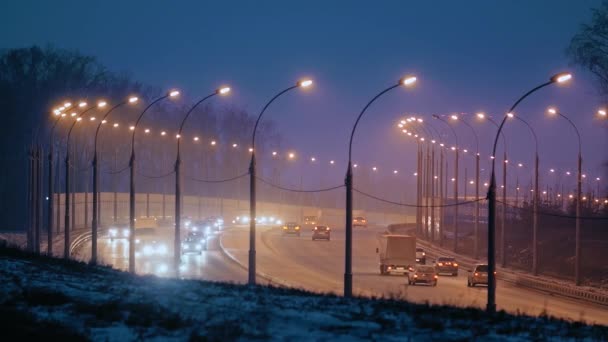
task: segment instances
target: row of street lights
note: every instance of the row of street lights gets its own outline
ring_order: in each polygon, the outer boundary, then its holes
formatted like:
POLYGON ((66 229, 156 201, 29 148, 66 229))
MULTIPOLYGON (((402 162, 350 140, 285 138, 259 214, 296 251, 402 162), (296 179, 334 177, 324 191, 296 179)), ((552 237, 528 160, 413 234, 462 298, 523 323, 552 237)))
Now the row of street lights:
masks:
MULTIPOLYGON (((365 112, 377 99, 391 90, 400 86, 412 87, 418 79, 412 75, 405 78, 383 90, 370 100, 359 114, 351 131, 345 182, 346 188, 346 230, 344 284, 344 297, 352 297, 352 239, 353 181, 352 144, 357 126, 365 112)), ((159 101, 179 95, 179 91, 172 91, 152 101, 141 113, 132 129, 131 144, 131 156, 129 162, 130 174, 129 229, 129 270, 134 273, 135 265, 134 255, 135 225, 135 186, 134 182, 135 158, 135 132, 140 121, 149 108, 159 101)), ((494 244, 496 195, 495 160, 492 158, 492 170, 488 198, 489 219, 488 226, 488 248, 489 282, 487 311, 495 312, 495 257, 494 244)), ((258 125, 267 108, 279 97, 287 92, 296 88, 306 88, 313 84, 311 80, 303 80, 283 90, 270 99, 259 114, 253 130, 251 144, 251 157, 249 169, 250 189, 250 217, 256 218, 256 160, 255 139, 258 125)), ((176 200, 175 231, 175 255, 176 271, 180 260, 180 243, 179 239, 181 198, 179 138, 186 120, 194 108, 204 101, 215 95, 228 93, 230 88, 220 88, 195 104, 188 112, 182 121, 178 135, 177 155, 175 165, 176 200)), ((543 83, 522 96, 509 110, 498 127, 498 131, 494 141, 492 156, 495 156, 498 137, 507 119, 513 116, 513 112, 520 102, 535 91, 554 83, 564 83, 571 78, 571 74, 558 74, 551 78, 549 82, 543 83)), ((255 244, 256 220, 250 219, 249 273, 248 283, 252 285, 256 283, 256 248, 255 244)), ((69 148, 70 136, 76 122, 80 121, 85 113, 95 108, 103 108, 106 102, 99 102, 97 106, 84 109, 73 123, 68 133, 66 164, 66 194, 69 193, 69 148)), ((69 196, 66 196, 65 235, 65 247, 64 256, 69 258, 69 196)), ((479 198, 479 147, 476 139, 477 150, 476 155, 476 198, 479 198)), ((95 146, 94 165, 94 202, 97 197, 97 155, 95 146)), ((503 178, 503 198, 506 197, 506 168, 507 160, 505 147, 503 178)), ((97 128, 95 142, 96 147, 98 133, 102 123, 112 110, 123 104, 133 103, 129 100, 114 107, 104 116, 97 128)), ((94 211, 94 239, 97 239, 97 211, 94 211)), ((579 178, 577 194, 580 198, 580 185, 581 159, 579 154, 579 178)), ((458 149, 454 147, 455 153, 455 172, 458 172, 458 149)), ((458 203, 458 182, 455 181, 454 196, 458 203)), ((577 276, 580 251, 577 244, 577 276)), ((458 147, 458 138, 450 124, 449 126, 453 133, 458 147)), ((455 239, 458 231, 457 221, 455 222, 455 239)), ((93 255, 96 262, 96 240, 93 255)), ((581 232, 577 223, 577 238, 581 232)), ((434 116, 441 121, 448 123, 438 116, 434 116)), ((457 252, 457 241, 453 249, 457 252)), ((87 106, 85 102, 80 108, 87 106)), ((577 209, 577 218, 580 213, 577 209)), ((52 179, 51 173, 48 180, 52 179)))

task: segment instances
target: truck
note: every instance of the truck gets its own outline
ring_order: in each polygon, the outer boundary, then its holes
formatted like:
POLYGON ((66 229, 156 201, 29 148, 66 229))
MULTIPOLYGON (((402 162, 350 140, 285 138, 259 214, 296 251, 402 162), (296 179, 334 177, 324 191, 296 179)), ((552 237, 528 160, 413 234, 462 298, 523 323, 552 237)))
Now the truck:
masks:
POLYGON ((416 266, 416 237, 408 235, 384 234, 378 235, 380 247, 375 250, 379 257, 379 266, 381 275, 389 275, 393 273, 399 273, 407 275, 411 267, 416 266))
POLYGON ((322 212, 321 210, 313 209, 303 209, 302 212, 302 224, 306 226, 311 226, 314 228, 315 225, 320 224, 322 212))

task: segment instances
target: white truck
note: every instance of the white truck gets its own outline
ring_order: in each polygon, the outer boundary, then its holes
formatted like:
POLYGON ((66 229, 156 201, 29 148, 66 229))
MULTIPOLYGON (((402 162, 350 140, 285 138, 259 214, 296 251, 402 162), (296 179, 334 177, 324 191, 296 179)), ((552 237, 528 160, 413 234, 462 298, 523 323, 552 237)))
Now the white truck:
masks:
POLYGON ((305 226, 310 226, 314 228, 314 226, 320 224, 320 223, 322 212, 321 210, 313 209, 306 209, 302 210, 302 224, 305 226))
POLYGON ((416 237, 407 235, 381 234, 379 236, 380 248, 375 249, 379 256, 380 275, 386 275, 394 273, 408 274, 410 267, 414 267, 416 264, 416 237))

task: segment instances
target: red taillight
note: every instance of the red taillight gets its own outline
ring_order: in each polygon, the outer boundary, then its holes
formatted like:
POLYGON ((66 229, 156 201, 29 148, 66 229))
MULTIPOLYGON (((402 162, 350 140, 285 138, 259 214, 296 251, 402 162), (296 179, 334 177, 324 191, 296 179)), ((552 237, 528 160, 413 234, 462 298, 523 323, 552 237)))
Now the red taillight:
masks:
POLYGON ((479 275, 476 271, 474 274, 474 276, 478 276, 479 275))
POLYGON ((314 230, 317 230, 317 227, 315 227, 314 230))
POLYGON ((443 266, 443 263, 439 262, 441 263, 438 263, 438 266, 443 266))
POLYGON ((438 276, 436 275, 433 277, 436 279, 438 279, 438 276))
POLYGON ((416 278, 419 276, 416 274, 413 276, 416 278))
POLYGON ((456 263, 454 263, 453 266, 458 266, 458 264, 456 263))

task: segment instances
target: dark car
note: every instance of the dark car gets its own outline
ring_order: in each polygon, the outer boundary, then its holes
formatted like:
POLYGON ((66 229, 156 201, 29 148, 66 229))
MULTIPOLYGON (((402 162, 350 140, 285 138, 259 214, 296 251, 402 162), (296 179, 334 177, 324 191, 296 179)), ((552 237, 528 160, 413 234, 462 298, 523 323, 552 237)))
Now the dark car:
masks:
POLYGON ((436 264, 435 266, 438 274, 443 273, 447 273, 452 275, 453 276, 457 276, 458 274, 458 270, 459 266, 454 257, 440 257, 436 260, 436 264))
POLYGON ((469 270, 467 282, 467 286, 472 287, 476 286, 477 284, 481 284, 488 285, 488 264, 476 264, 473 270, 469 270))
POLYGON ((300 225, 294 222, 289 222, 284 225, 283 226, 283 233, 286 234, 294 234, 298 236, 300 236, 300 225))
POLYGON ((426 254, 423 248, 417 247, 416 250, 416 262, 424 265, 425 263, 426 265, 426 254))
POLYGON ((314 227, 312 236, 312 240, 325 240, 330 241, 330 237, 331 233, 330 234, 330 229, 328 226, 318 225, 314 227))
POLYGON ((419 265, 411 270, 408 275, 408 285, 415 285, 419 283, 423 283, 435 286, 437 285, 438 278, 436 270, 433 266, 419 265))
POLYGON ((181 254, 193 253, 202 254, 202 250, 206 250, 206 239, 202 239, 198 236, 194 235, 190 235, 182 241, 181 248, 181 254))
POLYGON ((353 219, 353 227, 358 227, 356 226, 363 227, 367 227, 367 222, 366 218, 361 216, 358 216, 353 219))

